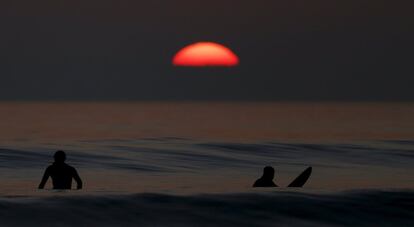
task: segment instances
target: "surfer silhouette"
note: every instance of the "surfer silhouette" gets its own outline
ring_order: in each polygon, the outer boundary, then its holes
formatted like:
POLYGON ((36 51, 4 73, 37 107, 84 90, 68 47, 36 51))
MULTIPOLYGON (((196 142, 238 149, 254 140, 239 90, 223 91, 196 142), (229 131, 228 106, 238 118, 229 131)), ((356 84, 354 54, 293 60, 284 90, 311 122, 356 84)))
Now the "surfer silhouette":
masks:
POLYGON ((275 172, 274 168, 270 166, 266 166, 263 171, 263 173, 262 177, 257 180, 256 181, 253 186, 254 187, 278 187, 273 181, 275 172))
POLYGON ((72 178, 76 180, 77 185, 77 189, 82 189, 82 181, 77 172, 76 169, 70 166, 65 163, 66 157, 65 152, 61 151, 57 151, 54 155, 55 162, 47 168, 40 183, 38 187, 39 189, 43 189, 49 177, 52 177, 53 189, 72 189, 72 178))

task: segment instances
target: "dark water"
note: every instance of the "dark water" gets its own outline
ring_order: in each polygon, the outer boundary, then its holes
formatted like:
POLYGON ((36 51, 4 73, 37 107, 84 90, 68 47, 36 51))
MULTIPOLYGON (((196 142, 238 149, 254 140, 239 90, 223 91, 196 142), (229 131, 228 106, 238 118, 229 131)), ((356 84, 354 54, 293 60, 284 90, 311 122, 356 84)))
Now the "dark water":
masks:
MULTIPOLYGON (((263 166, 270 165, 276 167, 276 182, 281 186, 286 186, 308 166, 313 166, 314 172, 305 188, 317 190, 374 189, 414 189, 414 144, 409 141, 386 141, 361 144, 330 144, 273 142, 259 143, 240 143, 206 142, 173 138, 159 138, 155 139, 128 141, 87 141, 60 145, 59 148, 64 148, 68 154, 68 162, 76 167, 85 180, 85 192, 108 192, 131 193, 143 192, 196 193, 248 192, 253 181, 260 176, 263 166)), ((0 149, 0 167, 2 171, 2 185, 0 192, 4 195, 30 195, 40 193, 33 190, 37 184, 46 166, 51 163, 55 145, 44 145, 44 148, 21 149, 0 149)))
POLYGON ((411 226, 414 206, 414 104, 301 104, 253 103, 243 104, 105 103, 5 103, 0 106, 0 125, 3 129, 0 134, 0 221, 2 226, 233 226, 293 226, 355 225, 362 226, 411 226), (85 183, 85 190, 67 192, 36 189, 44 170, 52 161, 52 155, 56 149, 64 149, 68 155, 68 163, 77 168, 85 183), (286 186, 308 166, 313 166, 313 174, 304 189, 252 189, 251 184, 261 175, 262 167, 272 165, 276 170, 276 184, 286 186))
POLYGON ((89 193, 99 192, 138 193, 147 192, 188 194, 195 193, 216 193, 249 192, 253 181, 259 177, 264 166, 269 165, 276 167, 276 183, 281 186, 286 186, 309 165, 315 169, 305 189, 320 190, 374 189, 414 189, 414 141, 381 141, 366 143, 339 144, 271 142, 254 143, 212 142, 173 138, 157 138, 159 139, 87 141, 56 145, 45 144, 40 148, 14 149, 6 148, 0 149, 0 168, 2 172, 2 185, 0 193, 4 195, 36 195, 40 193, 33 190, 38 183, 46 166, 51 163, 54 151, 59 148, 64 149, 68 154, 68 163, 76 167, 85 180, 85 191, 89 193))
POLYGON ((2 226, 413 226, 414 191, 355 191, 330 194, 315 194, 296 192, 283 192, 239 194, 177 196, 157 194, 143 194, 120 196, 87 196, 36 198, 4 198, 0 200, 1 211, 0 216, 2 226))
POLYGON ((25 150, 0 149, 0 167, 3 171, 0 204, 0 219, 3 226, 204 226, 397 226, 412 226, 414 222, 414 157, 412 141, 394 141, 359 144, 324 144, 268 142, 264 143, 244 143, 204 142, 171 138, 160 138, 147 140, 127 141, 85 141, 64 146, 70 155, 68 162, 78 169, 85 182, 85 191, 40 191, 34 190, 53 151, 50 147, 25 150), (307 166, 314 166, 314 172, 304 189, 252 189, 251 184, 259 176, 263 165, 273 165, 277 171, 276 181, 280 185, 286 185, 307 166))

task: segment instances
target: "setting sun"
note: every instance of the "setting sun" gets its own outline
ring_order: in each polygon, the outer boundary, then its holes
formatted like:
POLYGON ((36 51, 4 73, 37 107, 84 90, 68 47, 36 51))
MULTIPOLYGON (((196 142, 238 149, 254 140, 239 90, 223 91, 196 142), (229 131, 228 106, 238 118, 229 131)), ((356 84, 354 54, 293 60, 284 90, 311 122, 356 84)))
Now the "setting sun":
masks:
POLYGON ((231 50, 223 45, 211 42, 200 42, 185 47, 178 52, 175 56, 173 60, 173 65, 177 66, 192 67, 206 67, 210 66, 215 67, 228 67, 237 66, 239 63, 239 59, 237 55, 231 50))

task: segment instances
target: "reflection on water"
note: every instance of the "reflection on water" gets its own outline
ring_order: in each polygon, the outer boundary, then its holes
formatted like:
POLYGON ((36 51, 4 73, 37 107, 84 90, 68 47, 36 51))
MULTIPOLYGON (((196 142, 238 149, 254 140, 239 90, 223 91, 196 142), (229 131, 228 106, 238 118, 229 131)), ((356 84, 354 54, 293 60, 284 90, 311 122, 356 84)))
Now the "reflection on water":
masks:
POLYGON ((258 141, 293 140, 376 140, 380 139, 395 140, 414 139, 414 103, 253 103, 185 103, 181 102, 139 103, 35 103, 12 103, 0 103, 0 127, 8 130, 0 130, 0 137, 2 142, 18 141, 16 142, 39 141, 53 142, 64 140, 68 141, 118 139, 164 138, 168 137, 200 139, 214 141, 258 141))

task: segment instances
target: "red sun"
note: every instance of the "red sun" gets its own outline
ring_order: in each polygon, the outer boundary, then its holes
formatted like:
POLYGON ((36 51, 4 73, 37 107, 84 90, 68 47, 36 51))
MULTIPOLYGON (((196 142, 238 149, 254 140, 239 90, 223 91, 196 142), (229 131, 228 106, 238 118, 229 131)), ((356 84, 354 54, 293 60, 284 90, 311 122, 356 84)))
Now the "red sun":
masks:
POLYGON ((178 52, 175 56, 173 60, 173 65, 177 66, 192 67, 206 67, 210 66, 215 67, 231 67, 239 65, 239 59, 235 53, 228 48, 220 44, 215 43, 211 42, 199 42, 185 47, 178 52))

